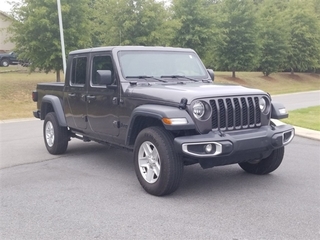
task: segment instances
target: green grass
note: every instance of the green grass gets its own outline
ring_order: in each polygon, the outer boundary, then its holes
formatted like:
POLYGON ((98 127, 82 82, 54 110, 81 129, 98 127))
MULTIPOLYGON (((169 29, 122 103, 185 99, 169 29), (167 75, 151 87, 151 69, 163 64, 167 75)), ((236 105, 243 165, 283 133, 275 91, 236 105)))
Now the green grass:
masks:
POLYGON ((272 74, 267 77, 263 76, 263 74, 259 72, 236 72, 236 78, 232 78, 231 72, 215 72, 216 82, 229 83, 234 84, 238 84, 249 87, 256 88, 263 90, 271 94, 280 94, 298 92, 306 91, 319 90, 320 88, 320 74, 297 73, 293 74, 289 73, 276 73, 272 74))
MULTIPOLYGON (((32 112, 34 110, 36 110, 36 104, 32 100, 32 92, 36 87, 37 83, 42 82, 55 82, 55 74, 53 73, 48 74, 42 73, 34 73, 30 74, 26 71, 16 72, 1 72, 1 71, 5 71, 1 68, 0 74, 0 120, 8 119, 21 118, 29 118, 33 117, 32 112)), ((10 70, 9 68, 5 68, 6 71, 10 70)))
MULTIPOLYGON (((55 82, 55 74, 51 73, 47 74, 38 72, 30 74, 28 73, 28 69, 20 66, 10 66, 6 68, 0 66, 0 120, 19 118, 33 118, 32 111, 36 109, 36 103, 33 102, 31 98, 31 93, 36 87, 37 83, 44 82, 55 82)), ((272 74, 268 77, 264 77, 262 73, 256 72, 237 72, 237 78, 233 79, 230 72, 216 72, 216 77, 215 82, 233 84, 238 84, 249 87, 261 89, 272 94, 289 93, 294 92, 316 90, 320 90, 320 76, 316 74, 303 74, 299 73, 292 75, 289 73, 282 73, 272 74)))
POLYGON ((316 107, 312 107, 300 109, 292 111, 289 112, 289 117, 288 119, 284 119, 283 122, 293 125, 301 127, 315 130, 320 131, 320 106, 314 106, 316 107))

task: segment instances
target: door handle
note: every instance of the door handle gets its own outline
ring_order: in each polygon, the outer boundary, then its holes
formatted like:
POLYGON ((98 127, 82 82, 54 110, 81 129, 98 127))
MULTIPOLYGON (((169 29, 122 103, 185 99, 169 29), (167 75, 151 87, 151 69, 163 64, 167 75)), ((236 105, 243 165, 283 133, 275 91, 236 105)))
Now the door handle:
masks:
POLYGON ((97 99, 96 98, 96 96, 92 95, 87 95, 86 98, 87 98, 87 102, 90 103, 90 101, 97 99))
POLYGON ((74 93, 69 93, 68 96, 71 97, 75 97, 77 95, 74 93))

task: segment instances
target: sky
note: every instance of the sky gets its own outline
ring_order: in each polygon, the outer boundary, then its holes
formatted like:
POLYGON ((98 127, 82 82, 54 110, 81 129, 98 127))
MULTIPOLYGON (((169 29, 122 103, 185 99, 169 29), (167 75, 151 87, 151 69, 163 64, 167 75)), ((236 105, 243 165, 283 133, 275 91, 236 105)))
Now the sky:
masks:
MULTIPOLYGON (((8 3, 8 0, 0 0, 0 9, 1 11, 9 13, 11 9, 11 5, 8 3)), ((9 1, 18 2, 20 1, 18 0, 9 0, 9 1)), ((161 1, 170 2, 170 0, 158 0, 161 1)))
MULTIPOLYGON (((11 8, 11 5, 6 1, 8 0, 0 0, 0 10, 4 12, 8 12, 6 13, 10 12, 11 8)), ((16 1, 18 0, 14 0, 16 1)))

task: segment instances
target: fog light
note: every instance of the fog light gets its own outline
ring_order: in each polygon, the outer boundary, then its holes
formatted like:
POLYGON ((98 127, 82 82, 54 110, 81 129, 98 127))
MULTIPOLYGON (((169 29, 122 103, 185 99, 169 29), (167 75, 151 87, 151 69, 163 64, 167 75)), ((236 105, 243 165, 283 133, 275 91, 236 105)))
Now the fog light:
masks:
POLYGON ((212 150, 213 149, 212 144, 207 144, 205 147, 205 151, 206 153, 210 153, 212 150))

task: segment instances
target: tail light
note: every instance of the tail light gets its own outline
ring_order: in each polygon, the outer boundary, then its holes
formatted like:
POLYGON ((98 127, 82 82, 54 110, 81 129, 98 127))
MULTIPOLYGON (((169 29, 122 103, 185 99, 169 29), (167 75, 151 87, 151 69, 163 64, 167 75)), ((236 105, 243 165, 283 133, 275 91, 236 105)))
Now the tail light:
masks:
POLYGON ((38 93, 35 89, 32 93, 32 99, 35 103, 36 102, 38 101, 38 93))

